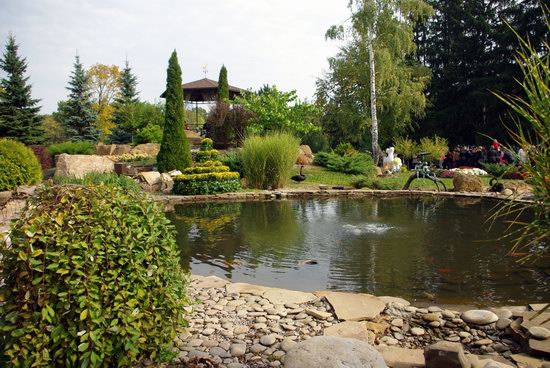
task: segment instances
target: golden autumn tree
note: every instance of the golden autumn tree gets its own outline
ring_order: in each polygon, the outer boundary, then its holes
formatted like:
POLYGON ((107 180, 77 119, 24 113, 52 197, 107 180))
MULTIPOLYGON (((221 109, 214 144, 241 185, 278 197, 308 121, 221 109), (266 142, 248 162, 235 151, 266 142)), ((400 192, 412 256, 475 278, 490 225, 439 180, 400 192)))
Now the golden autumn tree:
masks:
POLYGON ((114 115, 115 109, 112 104, 120 91, 121 86, 120 81, 120 70, 118 66, 114 65, 107 65, 98 63, 90 67, 87 73, 88 75, 93 101, 93 108, 97 114, 97 118, 96 125, 101 134, 101 140, 105 140, 110 134, 115 125, 114 120, 114 115))

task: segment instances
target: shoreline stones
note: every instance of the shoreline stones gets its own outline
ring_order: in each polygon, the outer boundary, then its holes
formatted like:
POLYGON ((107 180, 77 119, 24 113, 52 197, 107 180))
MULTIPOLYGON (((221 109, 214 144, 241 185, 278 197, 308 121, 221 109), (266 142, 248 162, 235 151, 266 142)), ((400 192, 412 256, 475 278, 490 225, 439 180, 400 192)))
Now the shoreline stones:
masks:
MULTIPOLYGON (((498 312, 503 317, 495 323, 495 313, 483 310, 461 312, 436 306, 418 308, 399 298, 383 300, 372 295, 328 292, 303 293, 240 283, 231 283, 215 276, 203 277, 193 276, 189 289, 189 297, 197 302, 187 307, 189 327, 174 339, 174 348, 178 357, 176 362, 187 364, 191 358, 209 359, 221 367, 244 368, 260 368, 284 366, 285 358, 295 347, 308 340, 319 337, 344 338, 373 345, 394 362, 400 359, 411 360, 413 353, 415 362, 419 362, 426 348, 437 343, 459 344, 467 353, 467 357, 480 354, 479 363, 472 363, 473 367, 483 367, 490 360, 502 363, 501 359, 507 362, 523 350, 510 334, 513 327, 520 328, 525 336, 545 336, 543 331, 528 334, 528 327, 518 317, 526 313, 504 308, 498 312)), ((538 349, 549 340, 537 340, 533 338, 529 343, 538 349)))

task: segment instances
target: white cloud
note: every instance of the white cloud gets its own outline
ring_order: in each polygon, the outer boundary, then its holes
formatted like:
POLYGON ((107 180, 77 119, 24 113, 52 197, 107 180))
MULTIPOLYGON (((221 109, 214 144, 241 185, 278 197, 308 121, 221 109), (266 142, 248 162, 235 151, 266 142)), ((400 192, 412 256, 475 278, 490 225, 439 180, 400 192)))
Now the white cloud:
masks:
POLYGON ((76 51, 86 67, 96 63, 123 65, 126 54, 139 80, 142 99, 154 101, 164 89, 167 61, 173 49, 177 49, 185 83, 203 77, 202 66, 207 65, 209 78, 216 80, 222 63, 228 67, 230 84, 245 88, 258 88, 264 84, 274 84, 284 90, 296 89, 301 98, 311 98, 314 92, 315 80, 326 66, 326 58, 336 53, 336 46, 324 40, 324 33, 329 26, 347 18, 347 0, 215 0, 207 2, 167 0, 154 1, 138 0, 70 0, 0 0, 0 40, 4 41, 10 31, 15 35, 20 47, 20 53, 27 58, 34 97, 42 99, 43 113, 54 111, 58 101, 67 96, 66 86, 76 51))

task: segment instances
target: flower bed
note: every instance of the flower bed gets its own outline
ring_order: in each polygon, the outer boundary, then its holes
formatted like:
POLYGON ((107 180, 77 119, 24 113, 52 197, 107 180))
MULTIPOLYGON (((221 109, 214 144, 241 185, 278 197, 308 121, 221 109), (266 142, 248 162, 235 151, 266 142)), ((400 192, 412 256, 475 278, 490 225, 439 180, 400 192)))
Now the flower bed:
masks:
POLYGON ((456 168, 449 170, 455 173, 459 173, 468 175, 481 176, 487 176, 488 174, 486 171, 478 168, 471 168, 466 167, 462 168, 456 168))

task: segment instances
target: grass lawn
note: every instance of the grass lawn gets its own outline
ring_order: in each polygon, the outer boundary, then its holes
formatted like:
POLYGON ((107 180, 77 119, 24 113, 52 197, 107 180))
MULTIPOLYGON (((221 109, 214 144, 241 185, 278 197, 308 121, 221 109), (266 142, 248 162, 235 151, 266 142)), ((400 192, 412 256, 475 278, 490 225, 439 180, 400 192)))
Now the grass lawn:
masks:
MULTIPOLYGON (((290 181, 285 188, 294 189, 318 189, 319 184, 351 186, 353 181, 361 177, 356 175, 351 175, 330 171, 323 167, 315 166, 304 166, 303 173, 306 177, 305 182, 297 183, 290 181)), ((402 189, 408 179, 413 172, 407 172, 384 177, 380 177, 376 179, 384 189, 402 189)), ((431 181, 426 179, 416 179, 411 184, 410 189, 421 190, 436 190, 435 184, 431 181)), ((453 189, 452 179, 444 178, 443 181, 448 190, 453 189)), ((487 177, 480 177, 484 186, 489 186, 489 182, 491 178, 487 177)), ((299 167, 297 166, 291 175, 299 174, 299 167)))

